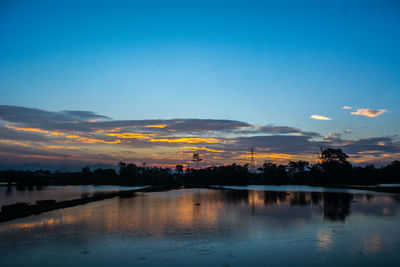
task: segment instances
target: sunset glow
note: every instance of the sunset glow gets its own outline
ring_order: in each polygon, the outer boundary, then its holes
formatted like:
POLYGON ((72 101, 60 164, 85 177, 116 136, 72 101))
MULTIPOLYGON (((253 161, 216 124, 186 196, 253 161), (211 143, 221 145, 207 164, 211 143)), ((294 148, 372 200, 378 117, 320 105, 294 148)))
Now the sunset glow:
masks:
POLYGON ((187 3, 133 1, 95 4, 90 1, 60 3, 40 0, 34 4, 23 1, 6 1, 2 7, 3 13, 0 29, 2 59, 0 63, 1 96, 0 111, 0 161, 6 166, 37 163, 74 166, 79 161, 117 164, 121 160, 169 167, 191 160, 191 154, 200 153, 204 166, 237 163, 244 164, 250 161, 249 148, 255 147, 254 159, 258 167, 268 161, 284 164, 291 160, 305 160, 314 162, 320 147, 338 147, 347 153, 351 162, 361 165, 371 163, 381 165, 398 159, 400 154, 400 108, 399 51, 400 41, 398 7, 394 2, 342 3, 313 2, 305 5, 288 5, 281 1, 256 1, 250 5, 242 1, 210 1, 187 3))

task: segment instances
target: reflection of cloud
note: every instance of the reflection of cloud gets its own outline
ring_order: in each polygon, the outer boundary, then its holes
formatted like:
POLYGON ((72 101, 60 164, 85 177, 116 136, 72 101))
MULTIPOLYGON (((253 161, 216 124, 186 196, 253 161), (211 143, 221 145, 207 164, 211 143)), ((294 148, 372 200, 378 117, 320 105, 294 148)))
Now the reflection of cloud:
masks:
POLYGON ((332 245, 332 236, 331 232, 327 231, 320 231, 317 233, 318 243, 318 249, 321 250, 326 251, 330 250, 330 249, 332 245))
POLYGON ((348 106, 343 106, 342 109, 346 109, 347 110, 352 109, 352 107, 348 106))
POLYGON ((376 253, 382 250, 383 248, 385 239, 380 235, 378 234, 376 234, 364 240, 364 249, 367 251, 374 253, 376 253))
POLYGON ((322 115, 311 115, 310 118, 317 120, 331 120, 333 119, 322 115))
POLYGON ((358 115, 368 117, 377 117, 388 111, 385 109, 357 109, 357 111, 353 112, 351 112, 351 115, 358 115))

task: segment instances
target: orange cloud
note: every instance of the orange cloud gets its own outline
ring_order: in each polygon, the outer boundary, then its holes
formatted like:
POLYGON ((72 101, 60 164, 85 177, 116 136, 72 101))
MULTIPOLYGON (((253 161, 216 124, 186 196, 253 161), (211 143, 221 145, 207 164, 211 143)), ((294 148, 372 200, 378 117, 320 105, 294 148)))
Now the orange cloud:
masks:
POLYGON ((85 137, 81 137, 77 135, 70 135, 65 137, 67 137, 68 138, 77 140, 75 141, 80 141, 84 143, 99 143, 112 144, 121 143, 121 141, 120 140, 110 141, 105 141, 105 140, 89 138, 85 137))
POLYGON ((84 143, 99 143, 110 144, 114 144, 121 143, 121 141, 119 140, 111 141, 107 141, 99 139, 88 138, 84 137, 80 137, 75 140, 80 141, 84 143))
POLYGON ((159 142, 178 143, 218 143, 218 140, 214 138, 199 138, 191 137, 189 138, 173 138, 169 139, 165 138, 155 139, 151 139, 150 142, 159 142))
POLYGON ((93 130, 98 133, 109 132, 115 132, 120 130, 127 127, 115 127, 117 128, 107 129, 99 129, 93 130))
POLYGON ((10 140, 0 140, 0 144, 13 145, 22 146, 26 147, 31 146, 27 143, 21 142, 20 141, 10 140))
POLYGON ((207 148, 193 147, 182 147, 182 149, 200 150, 202 150, 210 152, 222 153, 226 151, 222 150, 216 150, 207 148))
POLYGON ((353 112, 351 112, 351 115, 357 115, 369 117, 377 117, 388 111, 385 109, 357 109, 357 111, 353 112))
POLYGON ((6 129, 7 128, 19 131, 24 131, 40 133, 44 133, 54 135, 56 136, 61 135, 61 136, 65 134, 62 132, 55 131, 51 131, 43 130, 39 128, 28 128, 18 127, 6 125, 6 129))
POLYGON ((168 126, 167 124, 159 124, 157 125, 149 125, 143 127, 145 128, 164 128, 168 126))
POLYGON ((154 136, 158 134, 153 134, 135 133, 109 133, 108 136, 112 136, 120 138, 133 139, 147 139, 151 137, 149 136, 154 136))

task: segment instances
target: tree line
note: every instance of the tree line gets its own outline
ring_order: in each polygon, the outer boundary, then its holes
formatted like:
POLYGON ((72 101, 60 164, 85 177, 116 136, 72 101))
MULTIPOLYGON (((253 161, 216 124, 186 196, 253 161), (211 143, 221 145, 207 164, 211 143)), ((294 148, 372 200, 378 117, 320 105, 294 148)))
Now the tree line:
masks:
MULTIPOLYGON (((270 162, 266 162, 255 172, 249 171, 249 164, 241 165, 235 163, 224 166, 212 166, 204 168, 185 168, 179 163, 174 170, 170 168, 141 166, 133 163, 119 162, 117 169, 98 169, 91 171, 89 167, 85 167, 79 172, 53 172, 40 170, 36 171, 20 171, 12 170, 0 171, 0 181, 23 187, 28 186, 65 185, 170 185, 200 186, 211 185, 248 185, 252 184, 269 185, 295 184, 304 185, 359 185, 389 183, 400 183, 400 161, 394 161, 385 166, 378 168, 371 164, 363 167, 353 166, 348 160, 348 155, 338 148, 328 148, 321 150, 319 162, 311 164, 306 161, 291 161, 286 165, 280 165, 270 162)), ((198 164, 202 159, 199 154, 194 154, 193 159, 198 164)))

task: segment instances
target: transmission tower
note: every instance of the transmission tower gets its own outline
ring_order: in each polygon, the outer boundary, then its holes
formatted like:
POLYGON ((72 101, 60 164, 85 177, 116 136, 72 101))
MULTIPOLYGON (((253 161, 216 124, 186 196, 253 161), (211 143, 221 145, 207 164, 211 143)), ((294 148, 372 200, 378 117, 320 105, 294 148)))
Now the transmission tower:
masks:
POLYGON ((254 157, 255 147, 251 147, 250 150, 251 155, 250 166, 250 172, 255 173, 255 164, 254 157))

